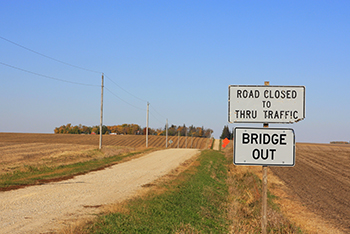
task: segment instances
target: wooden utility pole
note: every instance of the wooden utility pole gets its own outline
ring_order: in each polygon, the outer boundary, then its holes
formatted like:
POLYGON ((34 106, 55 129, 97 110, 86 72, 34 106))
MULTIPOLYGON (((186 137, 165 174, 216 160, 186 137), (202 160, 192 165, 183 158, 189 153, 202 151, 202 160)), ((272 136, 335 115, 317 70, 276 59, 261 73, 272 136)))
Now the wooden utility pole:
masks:
POLYGON ((166 119, 166 148, 168 148, 168 119, 166 119))
POLYGON ((147 102, 147 109, 146 124, 146 148, 148 148, 148 135, 149 121, 149 102, 147 102))
MULTIPOLYGON (((262 234, 266 234, 267 230, 267 172, 268 168, 265 164, 263 167, 262 165, 262 172, 263 176, 262 185, 262 221, 261 219, 262 234)), ((264 123, 263 126, 264 128, 268 128, 269 126, 269 124, 268 123, 264 123)), ((265 81, 265 86, 267 86, 269 85, 269 81, 265 81)))
POLYGON ((102 132, 103 116, 103 96, 104 80, 104 74, 102 73, 101 91, 101 106, 100 121, 100 132, 99 147, 100 151, 102 148, 102 132))
POLYGON ((193 140, 193 136, 191 132, 191 148, 193 148, 192 146, 193 140))

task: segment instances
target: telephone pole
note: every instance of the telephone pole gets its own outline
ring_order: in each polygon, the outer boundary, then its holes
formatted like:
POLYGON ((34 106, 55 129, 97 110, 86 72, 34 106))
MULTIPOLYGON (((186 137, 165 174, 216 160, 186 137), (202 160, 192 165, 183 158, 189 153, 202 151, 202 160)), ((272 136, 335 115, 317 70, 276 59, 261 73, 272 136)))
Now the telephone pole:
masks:
POLYGON ((149 121, 149 102, 147 102, 147 109, 146 124, 146 148, 148 148, 148 135, 149 121))
POLYGON ((100 121, 100 132, 99 147, 100 151, 102 148, 102 131, 103 115, 103 96, 104 80, 104 74, 102 73, 101 91, 101 106, 100 121))
POLYGON ((185 128, 186 142, 186 149, 187 147, 187 127, 185 128))
POLYGON ((168 148, 168 119, 166 119, 166 148, 168 148))

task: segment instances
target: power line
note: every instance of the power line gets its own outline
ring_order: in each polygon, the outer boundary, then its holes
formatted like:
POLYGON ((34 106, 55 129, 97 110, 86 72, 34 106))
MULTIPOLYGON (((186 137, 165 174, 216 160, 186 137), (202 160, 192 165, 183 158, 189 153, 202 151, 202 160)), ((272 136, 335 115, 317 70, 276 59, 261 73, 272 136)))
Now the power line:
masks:
POLYGON ((87 86, 91 86, 100 87, 99 85, 90 84, 75 82, 66 80, 53 77, 49 76, 34 72, 24 69, 14 66, 4 63, 0 62, 0 64, 4 65, 5 66, 11 67, 11 68, 15 69, 32 74, 46 78, 63 82, 79 85, 87 86))
POLYGON ((4 40, 15 45, 31 52, 39 55, 52 60, 69 66, 83 70, 96 73, 103 73, 101 72, 85 68, 68 63, 54 58, 43 54, 26 47, 21 45, 17 43, 7 39, 1 36, 0 35, 0 39, 4 40))
POLYGON ((123 88, 115 82, 109 77, 106 75, 104 76, 106 77, 113 83, 121 89, 130 95, 142 101, 147 102, 147 101, 134 95, 125 89, 123 88))
POLYGON ((146 110, 133 105, 126 101, 121 98, 114 93, 110 90, 108 88, 104 87, 107 91, 109 91, 112 95, 116 97, 125 103, 135 108, 140 110, 144 111, 146 110))
MULTIPOLYGON (((103 73, 98 71, 97 71, 78 66, 63 61, 46 55, 19 44, 10 40, 0 36, 0 40, 1 39, 17 46, 23 49, 24 49, 41 56, 52 60, 63 64, 69 66, 79 69, 91 72, 98 73, 103 73)), ((99 87, 99 85, 88 84, 76 82, 60 79, 53 77, 34 72, 14 66, 4 63, 0 62, 0 64, 25 72, 39 76, 50 79, 59 81, 78 85, 91 86, 95 86, 99 87)), ((112 80, 111 78, 105 75, 109 80, 125 92, 137 99, 143 101, 147 102, 146 100, 136 96, 125 89, 112 80)), ((124 100, 112 92, 112 91, 105 87, 106 90, 119 99, 129 105, 137 109, 143 110, 144 112, 144 109, 135 106, 124 100)), ((152 105, 151 107, 156 113, 164 118, 166 118, 158 112, 152 105)), ((151 113, 151 114, 157 121, 161 122, 163 122, 158 119, 151 113)))
POLYGON ((165 122, 161 121, 152 114, 152 112, 150 112, 150 113, 158 122, 163 123, 165 122))
POLYGON ((151 108, 159 115, 164 118, 167 118, 165 117, 161 114, 151 105, 151 108))

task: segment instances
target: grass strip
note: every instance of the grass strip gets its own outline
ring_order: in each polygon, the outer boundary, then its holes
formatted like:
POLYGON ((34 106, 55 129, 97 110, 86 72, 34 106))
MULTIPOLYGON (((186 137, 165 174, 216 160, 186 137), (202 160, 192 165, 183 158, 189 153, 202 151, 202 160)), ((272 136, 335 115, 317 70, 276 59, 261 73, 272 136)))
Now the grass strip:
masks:
MULTIPOLYGON (((113 165, 126 158, 149 151, 150 149, 118 155, 96 159, 86 161, 67 165, 55 166, 42 166, 38 167, 32 166, 27 166, 25 171, 20 170, 6 174, 0 175, 0 191, 5 191, 19 188, 27 186, 45 183, 54 181, 58 181, 71 178, 75 176, 87 173, 91 171, 99 170, 109 166, 113 165)), ((94 154, 103 154, 98 150, 92 150, 91 153, 94 154)))
POLYGON ((143 197, 134 199, 126 203, 123 208, 119 212, 106 215, 100 217, 97 222, 87 227, 86 232, 89 233, 191 233, 228 233, 228 225, 226 217, 226 209, 228 190, 226 183, 227 173, 227 167, 225 164, 225 157, 221 152, 207 150, 202 152, 196 162, 190 167, 179 175, 176 179, 166 183, 155 185, 159 187, 149 194, 143 197), (162 191, 161 193, 155 191, 162 191))
POLYGON ((214 138, 211 138, 212 140, 210 149, 213 149, 214 144, 215 140, 214 138))

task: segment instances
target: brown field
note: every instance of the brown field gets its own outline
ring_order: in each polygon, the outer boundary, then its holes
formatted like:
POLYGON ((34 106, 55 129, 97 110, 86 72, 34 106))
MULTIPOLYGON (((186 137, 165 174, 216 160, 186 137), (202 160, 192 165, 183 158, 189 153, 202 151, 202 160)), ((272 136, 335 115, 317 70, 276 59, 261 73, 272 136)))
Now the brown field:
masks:
MULTIPOLYGON (((296 148, 296 165, 293 167, 270 167, 273 173, 281 179, 288 188, 287 192, 290 200, 296 200, 312 212, 323 219, 325 223, 329 222, 336 228, 346 233, 350 233, 350 145, 342 144, 315 144, 297 143, 296 148)), ((303 212, 303 206, 296 210, 290 207, 290 211, 295 214, 293 216, 305 223, 309 221, 307 217, 303 217, 307 211, 303 212)), ((322 226, 324 223, 315 223, 314 226, 322 226)), ((327 233, 325 230, 321 233, 327 233)))
MULTIPOLYGON (((99 144, 99 136, 93 135, 54 134, 35 134, 13 133, 0 133, 0 174, 17 170, 30 166, 47 165, 45 166, 59 165, 84 161, 101 156, 96 152, 92 152, 93 149, 97 149, 99 144)), ((104 155, 115 154, 129 152, 132 150, 145 148, 145 135, 103 135, 102 139, 104 155)), ((187 137, 180 137, 179 144, 179 148, 193 148, 204 149, 210 147, 212 140, 207 138, 187 137)), ((149 147, 156 148, 165 148, 166 136, 149 136, 149 147)), ((173 144, 168 144, 169 149, 178 147, 178 137, 172 136, 167 139, 172 140, 173 144)))
MULTIPOLYGON (((98 147, 99 141, 99 136, 95 135, 88 135, 66 134, 42 134, 20 133, 0 133, 0 147, 10 144, 15 144, 22 143, 20 144, 31 143, 43 143, 50 144, 55 143, 72 144, 87 145, 94 146, 98 147)), ((138 148, 139 147, 145 147, 146 143, 146 135, 103 135, 102 141, 104 146, 125 146, 138 148)), ((206 138, 192 137, 180 137, 179 144, 179 148, 190 148, 205 149, 211 146, 212 139, 206 138)), ((165 148, 165 144, 166 136, 156 136, 150 135, 148 141, 149 147, 161 148, 165 148)), ((168 144, 168 148, 178 148, 178 136, 169 136, 168 141, 172 140, 174 142, 172 144, 168 144)))

